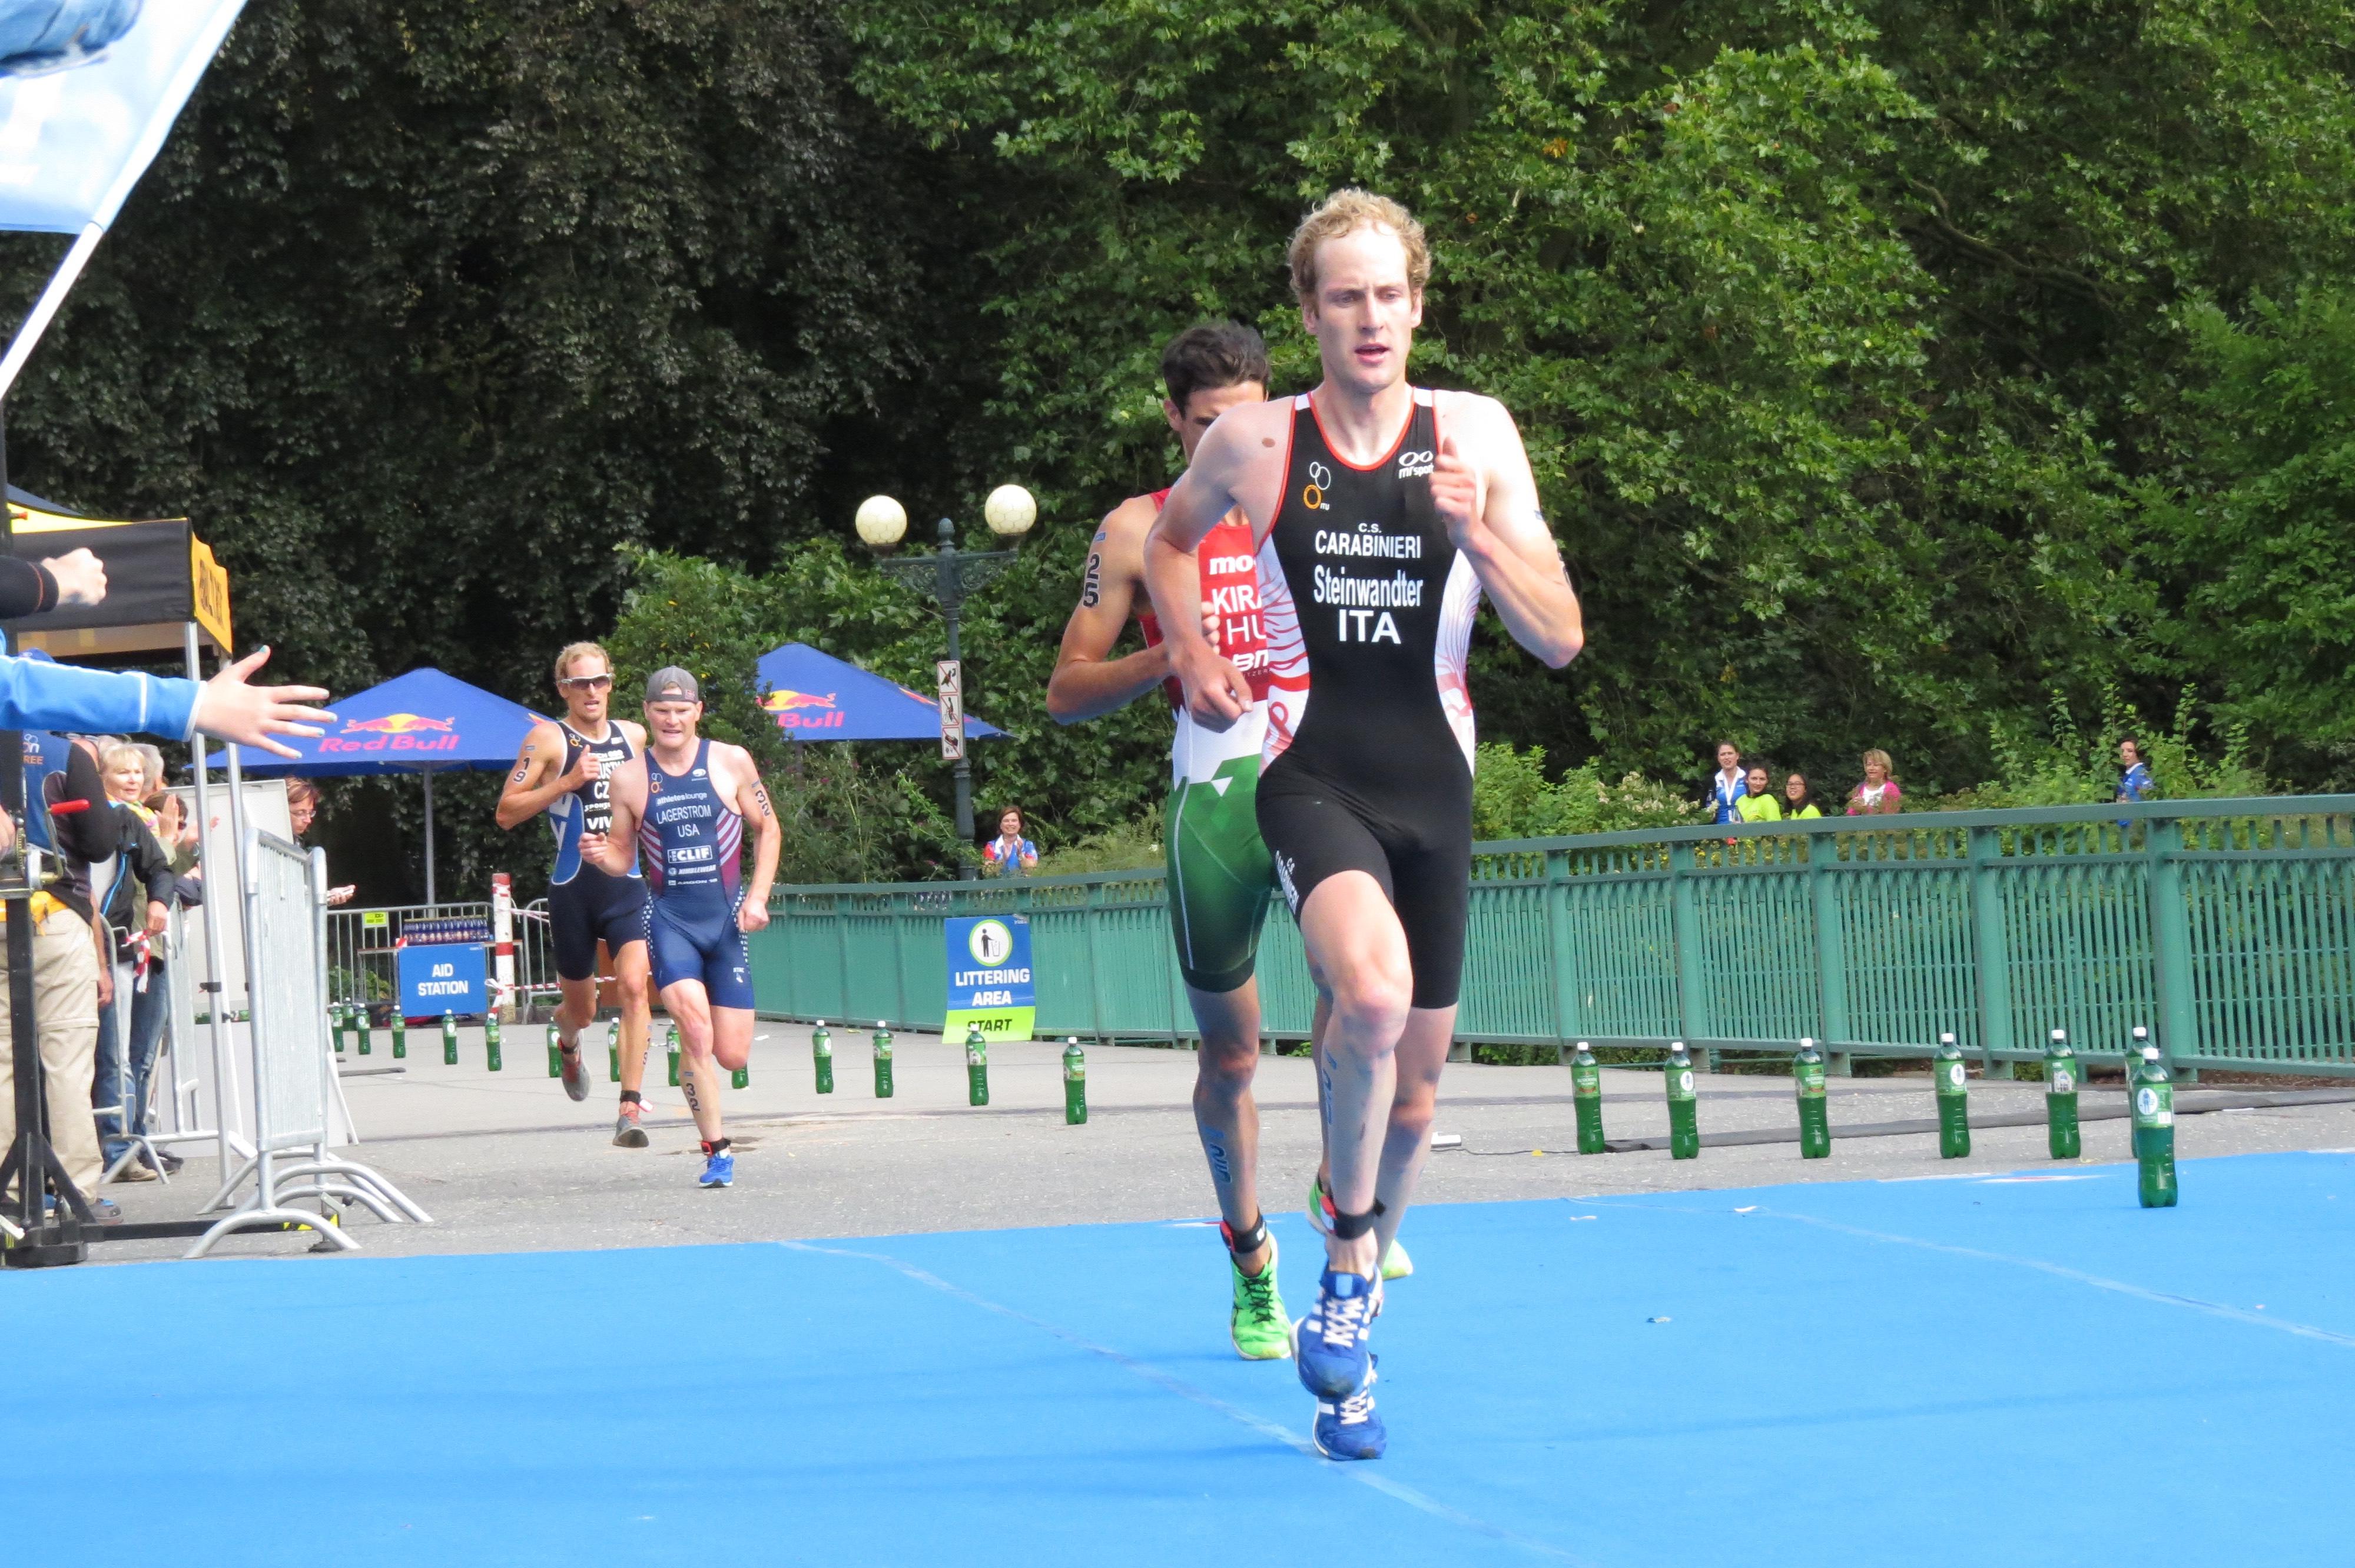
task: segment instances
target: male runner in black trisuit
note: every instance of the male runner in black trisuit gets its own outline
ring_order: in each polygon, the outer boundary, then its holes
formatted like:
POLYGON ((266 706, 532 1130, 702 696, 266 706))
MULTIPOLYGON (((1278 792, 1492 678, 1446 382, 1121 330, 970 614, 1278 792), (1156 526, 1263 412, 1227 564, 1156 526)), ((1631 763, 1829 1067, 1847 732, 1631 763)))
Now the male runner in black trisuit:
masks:
POLYGON ((549 898, 549 920, 561 994, 557 1018, 564 1089, 576 1101, 587 1098, 591 1072, 580 1049, 580 1033, 595 1016, 599 989, 595 948, 602 938, 611 954, 622 1015, 620 1102, 613 1142, 623 1148, 647 1148, 641 1093, 650 1023, 649 964, 645 932, 645 885, 634 866, 616 876, 583 861, 579 849, 583 833, 605 834, 610 824, 611 775, 644 751, 645 737, 640 726, 609 718, 613 679, 610 659, 596 643, 578 642, 564 648, 555 665, 555 682, 568 711, 565 721, 538 723, 527 735, 497 806, 496 819, 502 829, 511 829, 546 810, 557 838, 549 898))
POLYGON ((1473 722, 1465 673, 1472 621, 1485 588, 1514 639, 1558 669, 1582 646, 1582 620, 1512 418, 1493 398, 1410 387, 1405 366, 1430 266, 1421 226, 1394 201, 1345 189, 1311 214, 1293 238, 1289 263, 1305 328, 1318 339, 1325 379, 1311 395, 1230 408, 1206 435, 1148 535, 1146 577, 1195 720, 1213 729, 1235 723, 1252 703, 1251 683, 1201 633, 1198 546, 1231 508, 1241 505, 1256 533, 1270 649, 1267 756, 1257 795, 1260 827, 1331 1016, 1319 1055, 1335 1213, 1316 1307, 1301 1324, 1295 1358, 1303 1383, 1318 1399, 1316 1440, 1333 1457, 1376 1457, 1384 1446, 1367 1337, 1379 1303, 1378 1260, 1395 1234, 1421 1164, 1458 998, 1468 894, 1473 722))

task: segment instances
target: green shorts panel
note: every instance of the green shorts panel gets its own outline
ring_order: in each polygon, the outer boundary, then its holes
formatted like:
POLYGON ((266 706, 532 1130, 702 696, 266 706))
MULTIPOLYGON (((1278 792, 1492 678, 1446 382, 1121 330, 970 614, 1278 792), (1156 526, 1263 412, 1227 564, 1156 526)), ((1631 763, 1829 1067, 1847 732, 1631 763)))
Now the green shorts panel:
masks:
POLYGON ((1166 857, 1172 931, 1181 972, 1189 987, 1212 994, 1232 991, 1252 977, 1259 938, 1273 889, 1272 863, 1259 831, 1256 813, 1257 758, 1226 763, 1211 781, 1178 785, 1169 796, 1166 814, 1166 857))

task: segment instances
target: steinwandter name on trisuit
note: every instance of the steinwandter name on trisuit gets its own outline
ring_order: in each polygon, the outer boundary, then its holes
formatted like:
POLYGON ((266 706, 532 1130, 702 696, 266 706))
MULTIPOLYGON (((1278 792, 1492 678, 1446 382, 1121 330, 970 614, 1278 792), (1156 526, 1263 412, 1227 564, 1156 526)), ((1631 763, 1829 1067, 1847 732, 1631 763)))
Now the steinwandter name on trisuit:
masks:
MULTIPOLYGON (((1426 587, 1422 575, 1402 569, 1386 577, 1361 577, 1317 563, 1312 573, 1311 602, 1337 609, 1338 640, 1366 642, 1401 642, 1398 626, 1388 610, 1422 608, 1426 587)), ((1365 523, 1356 532, 1317 530, 1313 540, 1315 553, 1368 558, 1421 560, 1423 556, 1423 539, 1418 535, 1393 535, 1383 532, 1378 524, 1365 523)))

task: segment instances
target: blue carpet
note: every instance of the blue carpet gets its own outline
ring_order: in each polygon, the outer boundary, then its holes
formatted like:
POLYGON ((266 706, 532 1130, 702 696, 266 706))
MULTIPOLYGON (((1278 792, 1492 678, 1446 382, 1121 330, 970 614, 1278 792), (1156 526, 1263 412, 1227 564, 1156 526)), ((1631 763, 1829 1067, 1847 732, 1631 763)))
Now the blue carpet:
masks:
MULTIPOLYGON (((1224 1342, 1225 1283, 1215 1234, 1196 1225, 1089 1226, 822 1243, 444 1257, 254 1260, 0 1275, 0 1330, 11 1366, 0 1411, 0 1538, 14 1563, 455 1563, 1201 1564, 1249 1541, 1251 1562, 1934 1564, 2335 1563, 2355 1558, 2342 1436, 2355 1393, 2355 1156, 2309 1153, 2188 1162, 2181 1209, 2140 1212, 2128 1167, 2072 1171, 2073 1180, 1937 1180, 1418 1209, 1407 1233, 1422 1273, 1396 1286, 1377 1332, 1391 1457, 1352 1467, 1302 1457, 1309 1408, 1286 1363, 1241 1364, 1224 1342)), ((1276 1220, 1295 1313, 1312 1290, 1313 1237, 1295 1215, 1276 1220)))

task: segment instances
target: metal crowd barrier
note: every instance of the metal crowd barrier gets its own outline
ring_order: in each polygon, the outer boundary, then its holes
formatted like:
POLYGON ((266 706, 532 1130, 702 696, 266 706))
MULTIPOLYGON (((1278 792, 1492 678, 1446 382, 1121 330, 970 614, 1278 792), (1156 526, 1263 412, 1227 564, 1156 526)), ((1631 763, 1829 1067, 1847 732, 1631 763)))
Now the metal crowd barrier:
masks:
MULTIPOLYGON (((492 925, 496 907, 489 902, 329 909, 326 915, 330 1001, 336 1004, 366 1007, 391 1001, 397 984, 395 952, 404 928, 410 921, 471 919, 492 925)), ((553 1001, 559 992, 545 898, 513 909, 517 969, 515 1002, 527 1008, 553 1001)))
POLYGON ((331 1097, 338 1094, 328 1023, 329 995, 325 857, 255 829, 245 833, 244 927, 250 995, 250 1035, 254 1114, 253 1153, 216 1193, 207 1211, 221 1208, 250 1178, 252 1187, 189 1248, 188 1258, 204 1256, 220 1238, 238 1230, 293 1225, 315 1230, 325 1246, 355 1251, 358 1245, 336 1224, 321 1223, 332 1198, 358 1202, 387 1222, 430 1223, 429 1217, 387 1180, 368 1167, 334 1156, 331 1097), (292 1202, 306 1197, 318 1201, 318 1212, 297 1210, 292 1202))
MULTIPOLYGON (((1833 1056, 1929 1054, 1945 1031, 1998 1074, 2039 1055, 2048 1030, 2065 1027, 2081 1055, 2120 1057, 2135 1024, 2148 1025, 2172 1067, 2355 1076, 2355 795, 2133 803, 1708 826, 1476 845, 1459 1041, 1561 1047, 1575 1043, 1657 1047, 1681 1037, 1700 1052, 1785 1052, 1810 1034, 1833 1056)), ((773 897, 773 925, 750 938, 758 1006, 765 1014, 939 1027, 945 991, 944 916, 1018 913, 1030 918, 1040 1033, 1179 1041, 1195 1033, 1171 951, 1162 874, 1143 872, 988 883, 786 887, 773 897)), ((1296 931, 1279 899, 1271 909, 1257 967, 1267 1033, 1305 1039, 1314 1001, 1296 931)))

